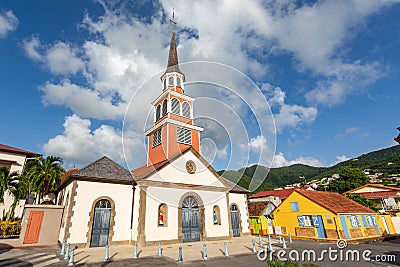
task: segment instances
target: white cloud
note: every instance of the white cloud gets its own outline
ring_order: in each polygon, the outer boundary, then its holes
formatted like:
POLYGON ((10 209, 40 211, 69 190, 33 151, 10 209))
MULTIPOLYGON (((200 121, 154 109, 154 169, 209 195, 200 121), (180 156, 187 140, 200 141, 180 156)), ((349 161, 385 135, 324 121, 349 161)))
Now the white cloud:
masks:
POLYGON ((338 138, 348 135, 350 135, 351 134, 359 131, 359 128, 354 126, 355 127, 351 127, 346 129, 341 133, 339 133, 335 136, 338 138))
POLYGON ((2 38, 6 37, 9 32, 14 31, 17 27, 19 23, 19 21, 17 17, 14 14, 12 10, 7 10, 9 11, 4 11, 0 12, 0 38, 2 38))
POLYGON ((81 118, 75 115, 72 115, 65 118, 63 134, 50 139, 43 147, 44 153, 62 157, 65 161, 67 165, 70 164, 85 165, 105 155, 116 161, 124 164, 126 159, 128 163, 132 163, 133 158, 143 160, 143 136, 135 134, 134 132, 124 132, 124 142, 125 154, 123 149, 121 132, 108 125, 100 125, 97 129, 91 130, 91 124, 90 120, 81 118))
POLYGON ((282 152, 280 152, 276 154, 274 158, 272 167, 277 168, 277 167, 288 166, 295 164, 303 164, 316 167, 322 167, 323 163, 317 159, 310 157, 305 156, 301 156, 293 160, 287 160, 282 152))
POLYGON ((23 46, 26 53, 28 57, 35 61, 40 62, 46 66, 53 74, 69 75, 71 74, 73 75, 84 68, 84 62, 79 56, 78 50, 74 48, 69 44, 59 41, 47 48, 42 45, 38 37, 32 37, 31 39, 27 39, 23 41, 23 46))
POLYGON ((279 111, 274 113, 274 117, 277 130, 281 132, 283 128, 288 127, 295 127, 300 124, 313 122, 316 119, 318 111, 315 107, 306 107, 298 105, 289 105, 285 103, 286 94, 281 88, 277 87, 273 88, 270 84, 262 84, 261 88, 267 96, 268 103, 270 104, 272 108, 276 107, 279 111))
POLYGON ((338 155, 340 156, 336 156, 336 161, 334 161, 334 162, 329 165, 332 166, 333 166, 339 163, 350 159, 345 155, 338 155))

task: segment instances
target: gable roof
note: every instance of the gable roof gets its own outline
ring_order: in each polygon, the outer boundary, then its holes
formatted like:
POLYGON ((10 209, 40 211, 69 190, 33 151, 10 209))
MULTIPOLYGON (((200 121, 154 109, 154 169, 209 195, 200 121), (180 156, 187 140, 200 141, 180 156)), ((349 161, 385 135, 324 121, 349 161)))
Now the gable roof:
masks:
POLYGON ((253 195, 248 197, 249 198, 257 198, 271 196, 279 197, 281 199, 286 199, 294 190, 295 192, 295 188, 291 188, 287 189, 283 189, 273 190, 262 191, 257 193, 253 195))
POLYGON ((157 172, 188 152, 191 151, 213 174, 222 184, 229 188, 230 188, 229 192, 240 193, 248 193, 249 191, 233 183, 229 184, 228 180, 219 175, 211 165, 192 147, 188 147, 168 159, 153 165, 148 166, 146 165, 142 166, 131 171, 136 181, 144 179, 157 172), (231 185, 234 184, 235 186, 231 185))
POLYGON ((263 215, 262 213, 268 206, 269 205, 273 205, 275 209, 276 207, 272 202, 266 201, 262 201, 258 202, 249 202, 247 203, 249 216, 259 216, 263 215))
POLYGON ((348 191, 344 192, 344 194, 347 194, 352 193, 358 190, 362 189, 366 187, 373 187, 383 189, 391 190, 400 191, 400 188, 393 187, 381 185, 382 184, 365 184, 365 185, 358 187, 348 191))
POLYGON ((132 174, 126 169, 106 156, 99 159, 79 170, 71 171, 70 170, 71 174, 62 181, 59 188, 68 183, 69 180, 74 179, 90 181, 97 182, 101 182, 123 184, 131 184, 136 185, 135 181, 132 174))
POLYGON ((317 204, 327 209, 336 214, 341 213, 376 213, 376 212, 338 193, 330 192, 319 191, 299 190, 294 191, 298 193, 317 204))
POLYGON ((32 152, 28 151, 6 145, 2 144, 0 144, 0 151, 2 151, 6 152, 19 154, 33 156, 40 156, 42 155, 34 152, 32 152))
POLYGON ((386 191, 372 192, 368 192, 356 193, 363 196, 366 198, 371 199, 375 199, 392 198, 400 198, 400 191, 396 191, 392 190, 394 191, 386 191))

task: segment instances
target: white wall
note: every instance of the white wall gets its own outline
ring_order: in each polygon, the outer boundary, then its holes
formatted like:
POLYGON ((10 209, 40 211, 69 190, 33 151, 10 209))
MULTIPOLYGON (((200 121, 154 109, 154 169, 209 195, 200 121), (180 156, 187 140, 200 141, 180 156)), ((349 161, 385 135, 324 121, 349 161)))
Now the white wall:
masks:
POLYGON ((183 183, 187 184, 200 185, 221 187, 225 187, 207 167, 190 151, 189 151, 165 167, 160 170, 152 176, 145 179, 148 180, 159 181, 177 183, 183 183), (186 162, 189 160, 195 161, 196 167, 196 172, 193 174, 189 174, 186 170, 186 162))
MULTIPOLYGON (((69 207, 71 204, 71 198, 72 188, 73 184, 71 183, 63 189, 64 194, 62 203, 63 209, 61 224, 58 240, 61 244, 63 242, 64 238, 65 231, 66 221, 68 215, 68 211, 69 207), (68 196, 68 201, 67 199, 68 196)), ((60 191, 59 195, 61 193, 60 191)))
POLYGON ((242 227, 242 231, 243 233, 247 233, 250 232, 249 227, 248 213, 247 204, 247 198, 246 194, 229 193, 229 199, 230 205, 233 204, 237 204, 239 209, 241 221, 242 221, 241 225, 242 227))
POLYGON ((226 196, 226 192, 217 192, 194 190, 171 188, 149 187, 147 188, 146 209, 146 222, 145 227, 146 241, 170 240, 178 238, 178 208, 179 202, 183 195, 188 192, 193 192, 199 195, 203 202, 205 210, 205 230, 208 237, 229 236, 229 229, 226 196), (168 206, 168 226, 158 226, 158 208, 161 203, 166 203, 168 206), (213 220, 213 209, 214 205, 219 205, 221 217, 221 225, 214 225, 213 220))
POLYGON ((13 162, 11 165, 10 171, 12 172, 15 171, 22 172, 23 168, 25 163, 26 155, 10 153, 6 152, 0 152, 0 160, 9 161, 13 162))
POLYGON ((112 239, 112 241, 125 241, 130 240, 131 236, 130 224, 131 218, 132 194, 132 185, 113 184, 83 181, 78 181, 77 194, 75 197, 76 204, 73 209, 74 213, 71 219, 72 225, 70 238, 67 242, 74 243, 86 243, 87 239, 86 235, 89 229, 88 224, 90 220, 89 214, 95 200, 100 197, 105 196, 109 197, 114 201, 116 214, 114 218, 115 224, 113 228, 114 232, 112 239))
POLYGON ((134 199, 134 205, 133 218, 133 222, 131 236, 132 234, 132 240, 133 240, 137 241, 138 237, 138 222, 139 212, 139 208, 140 202, 139 204, 140 198, 140 189, 137 185, 136 187, 134 199))

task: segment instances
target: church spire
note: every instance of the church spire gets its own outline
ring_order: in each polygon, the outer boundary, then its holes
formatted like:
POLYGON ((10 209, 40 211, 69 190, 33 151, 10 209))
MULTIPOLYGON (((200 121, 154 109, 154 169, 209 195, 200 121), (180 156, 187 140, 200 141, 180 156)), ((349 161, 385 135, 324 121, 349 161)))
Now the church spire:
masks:
POLYGON ((182 73, 179 68, 178 58, 177 51, 175 35, 175 26, 176 22, 174 20, 174 10, 173 12, 171 20, 170 18, 171 26, 171 37, 169 54, 168 61, 167 69, 166 73, 173 72, 177 72, 182 74, 182 73))

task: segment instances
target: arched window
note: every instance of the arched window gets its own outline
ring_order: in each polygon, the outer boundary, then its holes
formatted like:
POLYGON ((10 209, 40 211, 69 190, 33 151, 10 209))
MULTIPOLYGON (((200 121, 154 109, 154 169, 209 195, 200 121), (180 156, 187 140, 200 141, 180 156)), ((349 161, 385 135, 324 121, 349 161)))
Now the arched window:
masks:
POLYGON ((166 98, 163 102, 162 107, 162 117, 166 115, 167 111, 167 101, 166 98))
POLYGON ((181 78, 179 77, 177 77, 177 86, 180 87, 181 87, 181 78))
POLYGON ((221 221, 220 210, 219 206, 215 205, 213 208, 213 221, 214 225, 221 225, 221 221))
POLYGON ((95 206, 96 210, 98 208, 110 209, 111 207, 111 203, 106 199, 102 199, 98 201, 95 206))
POLYGON ((161 226, 167 226, 168 222, 168 208, 166 204, 164 203, 163 203, 159 205, 158 212, 158 225, 161 226))
POLYGON ((168 78, 168 82, 169 86, 174 86, 174 76, 173 78, 172 76, 168 78))
POLYGON ((183 102, 182 105, 182 116, 189 118, 190 118, 190 106, 187 102, 183 102))
POLYGON ((156 109, 156 120, 157 122, 160 118, 161 109, 161 105, 158 105, 156 109))
POLYGON ((174 98, 171 101, 171 110, 173 114, 181 115, 180 114, 180 103, 178 99, 174 98))

